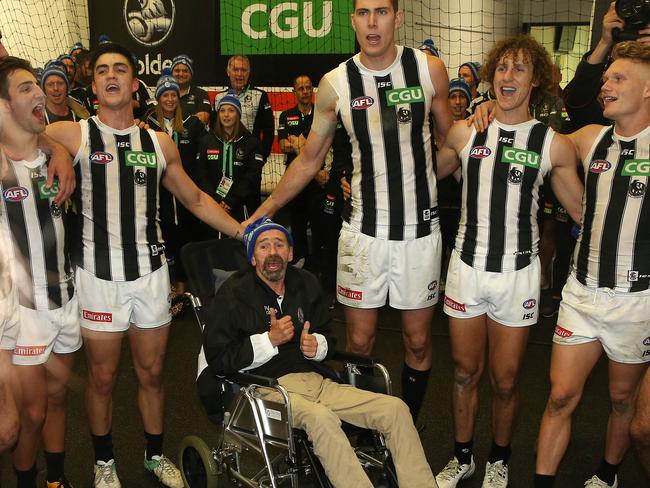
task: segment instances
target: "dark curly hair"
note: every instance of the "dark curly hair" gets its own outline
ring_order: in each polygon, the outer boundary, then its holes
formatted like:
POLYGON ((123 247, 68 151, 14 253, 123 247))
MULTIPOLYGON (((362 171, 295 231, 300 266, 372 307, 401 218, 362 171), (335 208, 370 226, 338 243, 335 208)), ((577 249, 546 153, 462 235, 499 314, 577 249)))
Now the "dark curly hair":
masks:
POLYGON ((34 74, 31 64, 27 60, 12 56, 6 56, 0 60, 0 98, 7 100, 9 100, 9 76, 15 71, 22 69, 34 74))
POLYGON ((539 85, 532 89, 531 99, 531 103, 536 103, 543 94, 549 92, 552 86, 552 63, 549 55, 545 48, 537 41, 530 36, 521 34, 516 36, 503 39, 496 43, 488 54, 486 61, 482 67, 481 72, 481 79, 493 83, 494 75, 498 64, 503 58, 516 57, 521 50, 524 60, 533 67, 533 81, 539 85))

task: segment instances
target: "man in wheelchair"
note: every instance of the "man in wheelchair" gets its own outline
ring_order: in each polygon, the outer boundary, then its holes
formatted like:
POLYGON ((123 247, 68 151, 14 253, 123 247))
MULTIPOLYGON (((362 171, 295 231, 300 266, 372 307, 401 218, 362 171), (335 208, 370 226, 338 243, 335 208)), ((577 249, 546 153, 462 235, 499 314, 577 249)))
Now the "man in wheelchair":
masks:
POLYGON ((292 258, 292 238, 287 229, 267 218, 262 218, 247 227, 244 237, 250 268, 236 272, 220 288, 211 307, 204 333, 204 346, 206 358, 213 372, 219 375, 228 375, 240 371, 275 378, 289 393, 293 427, 304 429, 331 483, 336 487, 373 487, 341 427, 341 420, 360 427, 376 430, 384 435, 395 466, 400 487, 437 487, 408 408, 403 401, 395 397, 363 390, 336 382, 322 376, 320 363, 334 352, 335 342, 330 335, 330 320, 326 301, 316 277, 306 271, 288 266, 292 258))

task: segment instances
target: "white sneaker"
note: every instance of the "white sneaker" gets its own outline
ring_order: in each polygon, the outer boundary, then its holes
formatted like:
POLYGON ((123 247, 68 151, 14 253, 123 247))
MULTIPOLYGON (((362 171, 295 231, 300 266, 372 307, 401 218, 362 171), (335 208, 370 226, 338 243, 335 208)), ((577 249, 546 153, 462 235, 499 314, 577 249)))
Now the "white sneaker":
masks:
POLYGON ((449 461, 443 470, 435 476, 439 488, 454 488, 461 480, 469 478, 475 472, 475 463, 472 455, 470 464, 463 464, 461 465, 456 457, 449 461))
POLYGON ((152 456, 151 460, 144 459, 144 465, 146 469, 155 475, 162 484, 170 488, 184 488, 184 485, 180 471, 166 456, 161 455, 159 456, 152 456))
POLYGON ((121 488, 121 484, 116 472, 116 467, 114 459, 112 459, 106 462, 97 461, 94 467, 94 477, 93 488, 121 488))
POLYGON ((616 475, 613 485, 611 485, 600 479, 598 476, 594 475, 591 479, 587 480, 584 485, 585 488, 618 488, 618 480, 616 475))
POLYGON ((487 462, 485 472, 482 488, 506 488, 508 484, 508 465, 501 460, 494 463, 487 462))

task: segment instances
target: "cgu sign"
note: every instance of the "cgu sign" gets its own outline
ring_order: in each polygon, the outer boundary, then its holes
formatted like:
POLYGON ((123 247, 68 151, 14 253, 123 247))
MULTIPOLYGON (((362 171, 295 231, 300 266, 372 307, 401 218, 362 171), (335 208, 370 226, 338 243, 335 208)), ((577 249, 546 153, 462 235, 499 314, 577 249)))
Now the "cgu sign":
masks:
POLYGON ((351 0, 329 0, 263 1, 259 0, 237 1, 228 0, 221 3, 220 29, 222 54, 311 54, 350 53, 354 51, 354 35, 350 23, 352 4, 351 0))

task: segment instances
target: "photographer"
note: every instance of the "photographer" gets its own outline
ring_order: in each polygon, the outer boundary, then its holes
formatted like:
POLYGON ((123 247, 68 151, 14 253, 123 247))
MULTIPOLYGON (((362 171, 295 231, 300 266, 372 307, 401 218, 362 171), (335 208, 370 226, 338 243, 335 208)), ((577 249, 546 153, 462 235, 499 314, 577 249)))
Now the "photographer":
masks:
MULTIPOLYGON (((601 78, 608 65, 612 48, 619 40, 636 38, 639 42, 650 43, 650 20, 646 11, 645 27, 635 32, 635 26, 640 21, 637 17, 627 16, 629 26, 620 15, 622 5, 632 3, 629 1, 619 2, 612 2, 603 19, 602 32, 600 40, 594 49, 584 55, 582 60, 578 65, 574 77, 565 89, 566 106, 571 122, 568 132, 572 132, 588 124, 594 124, 609 125, 609 121, 603 117, 603 110, 598 97, 602 83, 601 78)), ((638 12, 645 12, 642 7, 638 12)), ((627 9, 628 13, 632 9, 627 9)))

